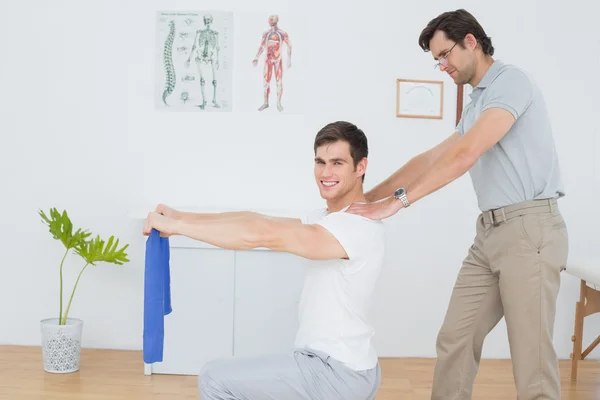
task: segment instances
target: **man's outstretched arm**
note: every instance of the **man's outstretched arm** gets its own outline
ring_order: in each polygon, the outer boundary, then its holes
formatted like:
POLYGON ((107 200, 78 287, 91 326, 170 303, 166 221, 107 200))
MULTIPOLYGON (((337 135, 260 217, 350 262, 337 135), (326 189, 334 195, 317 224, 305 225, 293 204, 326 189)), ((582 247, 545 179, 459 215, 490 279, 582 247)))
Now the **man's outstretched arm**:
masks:
POLYGON ((148 235, 153 228, 159 231, 164 235, 181 235, 210 244, 217 247, 233 250, 247 250, 257 248, 266 248, 276 251, 291 253, 312 260, 342 259, 348 257, 343 247, 331 233, 321 226, 298 223, 296 219, 275 218, 257 213, 243 213, 237 218, 214 219, 210 220, 199 220, 173 219, 153 212, 148 215, 144 228, 144 234, 148 235))
POLYGON ((453 142, 449 147, 424 174, 407 186, 406 191, 409 202, 413 203, 426 196, 440 189, 463 175, 477 162, 478 158, 500 140, 510 129, 515 121, 515 117, 507 110, 500 108, 490 108, 482 113, 480 117, 473 127, 457 140, 453 142))
MULTIPOLYGON (((233 211, 210 213, 189 212, 177 210, 162 203, 156 207, 155 212, 156 212, 172 219, 180 220, 197 221, 201 220, 208 221, 231 219, 235 219, 254 215, 257 213, 250 211, 233 211)), ((273 219, 296 223, 301 223, 301 219, 297 218, 280 217, 268 216, 268 218, 273 219)))
MULTIPOLYGON (((511 113, 501 108, 492 108, 483 112, 476 124, 464 135, 448 142, 442 147, 443 151, 421 175, 404 186, 409 203, 414 203, 424 197, 440 189, 464 174, 476 163, 478 158, 502 138, 508 132, 515 120, 511 113)), ((403 203, 393 197, 391 193, 387 197, 372 203, 353 203, 346 212, 374 219, 385 219, 391 217, 403 207, 403 203)))
POLYGON ((438 190, 466 173, 477 161, 482 155, 502 139, 509 131, 515 122, 528 108, 535 98, 535 90, 530 78, 524 73, 515 69, 507 69, 495 78, 494 83, 490 85, 483 96, 482 103, 482 112, 474 125, 463 133, 457 140, 453 140, 431 166, 415 180, 410 182, 405 186, 409 202, 413 203, 426 196, 438 190))
POLYGON ((402 187, 407 187, 435 163, 440 156, 449 148, 452 143, 461 136, 455 132, 452 135, 434 147, 426 151, 419 154, 411 159, 405 164, 386 179, 365 194, 367 201, 374 202, 388 197, 393 195, 395 190, 402 187))

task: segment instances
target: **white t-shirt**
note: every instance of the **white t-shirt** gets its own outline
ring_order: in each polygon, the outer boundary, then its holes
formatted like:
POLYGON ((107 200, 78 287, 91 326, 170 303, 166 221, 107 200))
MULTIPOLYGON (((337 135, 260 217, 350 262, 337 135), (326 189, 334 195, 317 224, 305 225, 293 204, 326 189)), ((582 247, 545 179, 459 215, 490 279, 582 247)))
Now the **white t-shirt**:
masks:
POLYGON ((357 371, 370 369, 376 366, 378 358, 372 343, 374 331, 367 318, 372 295, 383 264, 385 243, 383 223, 345 212, 345 209, 339 212, 328 214, 326 210, 317 210, 301 220, 305 224, 318 224, 328 230, 342 245, 350 259, 309 261, 308 267, 299 305, 299 327, 295 343, 295 348, 307 348, 321 351, 357 371))

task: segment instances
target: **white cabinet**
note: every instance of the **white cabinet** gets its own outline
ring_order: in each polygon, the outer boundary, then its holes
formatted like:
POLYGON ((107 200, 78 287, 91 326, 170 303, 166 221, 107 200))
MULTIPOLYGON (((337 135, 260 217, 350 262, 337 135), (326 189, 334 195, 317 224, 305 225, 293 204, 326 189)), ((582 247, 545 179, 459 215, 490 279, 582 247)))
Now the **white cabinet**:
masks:
POLYGON ((244 356, 292 350, 298 323, 297 307, 303 282, 306 260, 290 254, 264 250, 236 251, 224 250, 182 239, 171 241, 171 295, 173 312, 165 317, 164 361, 145 365, 145 374, 174 374, 197 375, 204 364, 210 359, 235 355, 244 356))
POLYGON ((235 299, 234 322, 234 354, 244 356, 260 355, 266 353, 292 351, 298 323, 298 304, 302 287, 306 260, 290 254, 270 251, 244 251, 236 252, 235 263, 235 299))
POLYGON ((232 355, 234 294, 234 252, 230 251, 190 248, 171 248, 171 291, 172 313, 165 316, 163 362, 153 363, 145 368, 146 373, 181 374, 197 375, 202 365, 212 358, 232 355))

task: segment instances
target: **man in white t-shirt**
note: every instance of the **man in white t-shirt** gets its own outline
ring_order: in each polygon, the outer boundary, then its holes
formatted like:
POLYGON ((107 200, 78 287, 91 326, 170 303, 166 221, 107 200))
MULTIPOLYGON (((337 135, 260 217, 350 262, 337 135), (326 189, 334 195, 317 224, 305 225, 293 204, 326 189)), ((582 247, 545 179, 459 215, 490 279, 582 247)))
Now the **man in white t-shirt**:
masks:
POLYGON ((210 214, 188 213, 174 210, 162 204, 146 218, 144 234, 148 236, 152 229, 160 231, 162 236, 181 235, 227 249, 241 250, 264 248, 291 253, 310 260, 299 304, 299 328, 294 345, 295 351, 288 354, 277 354, 254 357, 233 357, 208 362, 199 375, 199 389, 202 400, 249 399, 255 400, 270 399, 303 400, 316 399, 373 400, 381 380, 378 359, 372 343, 374 331, 368 320, 370 301, 383 264, 384 252, 384 228, 382 222, 344 212, 352 203, 365 201, 363 183, 368 160, 368 143, 364 132, 351 123, 339 121, 328 124, 317 133, 314 144, 314 175, 322 198, 326 200, 327 207, 300 219, 274 217, 252 212, 234 212, 210 214))

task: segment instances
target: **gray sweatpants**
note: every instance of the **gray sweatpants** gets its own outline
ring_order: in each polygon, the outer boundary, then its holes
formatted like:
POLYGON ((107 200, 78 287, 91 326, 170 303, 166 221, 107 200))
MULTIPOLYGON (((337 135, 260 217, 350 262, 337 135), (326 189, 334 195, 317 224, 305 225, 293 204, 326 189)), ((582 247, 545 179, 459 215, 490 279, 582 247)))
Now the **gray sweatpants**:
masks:
POLYGON ((291 400, 373 400, 381 382, 379 363, 375 368, 365 371, 354 371, 336 360, 318 351, 299 349, 291 353, 252 357, 234 357, 209 361, 200 372, 198 384, 201 400, 274 400, 278 399, 291 400))

